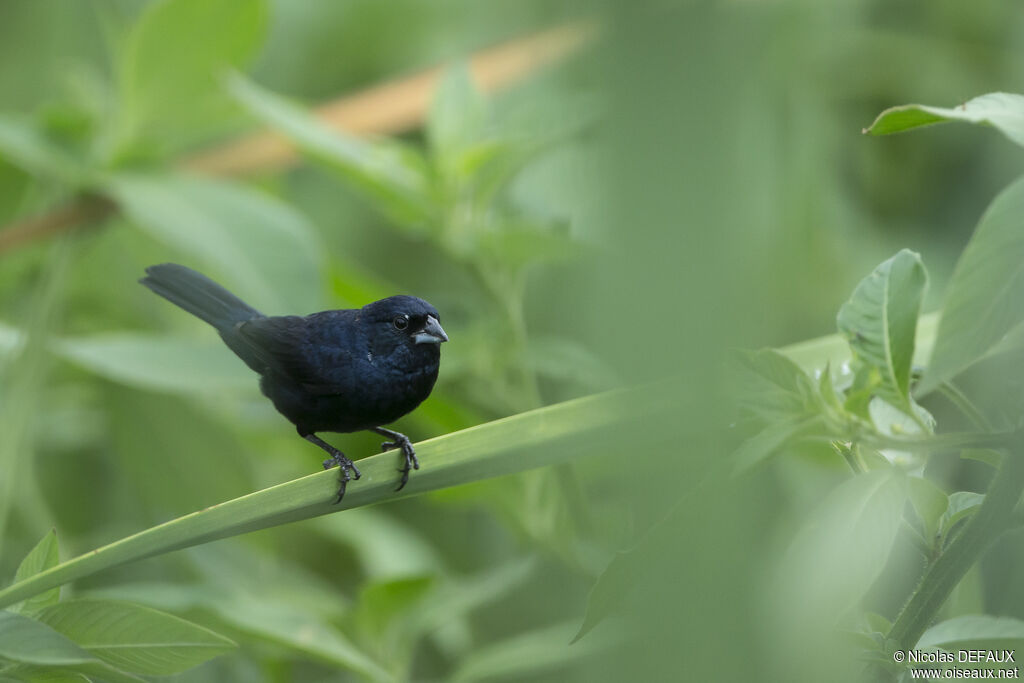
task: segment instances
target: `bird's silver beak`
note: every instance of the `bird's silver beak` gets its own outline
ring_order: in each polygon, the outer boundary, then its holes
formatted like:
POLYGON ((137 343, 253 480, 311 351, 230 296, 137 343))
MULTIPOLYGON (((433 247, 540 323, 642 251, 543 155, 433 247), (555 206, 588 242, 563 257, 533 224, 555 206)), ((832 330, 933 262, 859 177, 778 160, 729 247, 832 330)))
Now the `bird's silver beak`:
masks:
POLYGON ((438 320, 433 315, 428 315, 423 329, 414 335, 414 340, 416 344, 425 344, 423 343, 438 344, 448 341, 448 337, 440 325, 438 320))

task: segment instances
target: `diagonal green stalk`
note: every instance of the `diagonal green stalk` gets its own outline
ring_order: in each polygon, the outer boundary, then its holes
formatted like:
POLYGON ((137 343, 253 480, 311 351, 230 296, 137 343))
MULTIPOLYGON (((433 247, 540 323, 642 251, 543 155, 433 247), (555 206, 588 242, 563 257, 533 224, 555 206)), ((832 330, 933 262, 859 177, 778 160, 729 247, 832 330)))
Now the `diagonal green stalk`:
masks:
POLYGON ((220 539, 291 522, 553 464, 591 453, 608 453, 623 434, 633 432, 622 428, 627 422, 657 414, 673 404, 663 391, 672 391, 670 382, 660 385, 602 393, 519 414, 419 443, 416 447, 422 466, 400 493, 396 493, 398 452, 392 451, 358 461, 363 478, 349 483, 344 499, 336 505, 337 470, 321 472, 275 486, 195 512, 138 533, 79 556, 0 591, 0 609, 55 587, 121 564, 220 539))
POLYGON ((1005 455, 982 504, 955 539, 927 569, 919 584, 898 616, 888 635, 897 649, 906 650, 912 649, 934 618, 952 591, 992 542, 1012 525, 1014 510, 1024 488, 1024 460, 1021 456, 1019 446, 1005 455))

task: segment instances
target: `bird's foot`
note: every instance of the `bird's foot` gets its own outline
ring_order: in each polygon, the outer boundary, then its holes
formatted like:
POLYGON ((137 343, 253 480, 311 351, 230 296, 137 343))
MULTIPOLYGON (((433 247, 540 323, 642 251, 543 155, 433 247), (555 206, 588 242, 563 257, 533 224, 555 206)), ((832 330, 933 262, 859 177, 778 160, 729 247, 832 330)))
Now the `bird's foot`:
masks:
POLYGON ((339 487, 335 505, 341 501, 345 493, 347 483, 353 479, 359 480, 361 473, 352 460, 348 458, 339 450, 312 434, 303 437, 326 451, 331 457, 322 462, 325 470, 335 466, 339 468, 339 487))
POLYGON ((413 446, 409 438, 403 434, 382 428, 377 428, 375 431, 390 438, 390 441, 383 442, 381 446, 382 452, 395 448, 400 449, 404 457, 404 466, 399 468, 398 472, 401 472, 401 479, 396 491, 400 491, 408 482, 411 469, 419 470, 419 463, 413 446))
POLYGON ((340 451, 322 463, 325 470, 335 466, 339 467, 346 481, 354 478, 358 480, 361 476, 361 474, 354 462, 346 457, 340 451))
POLYGON ((332 455, 332 457, 323 462, 324 469, 328 469, 333 466, 338 466, 339 470, 339 487, 337 497, 335 504, 340 503, 345 493, 346 489, 347 483, 353 479, 359 479, 361 474, 354 463, 339 451, 332 455))

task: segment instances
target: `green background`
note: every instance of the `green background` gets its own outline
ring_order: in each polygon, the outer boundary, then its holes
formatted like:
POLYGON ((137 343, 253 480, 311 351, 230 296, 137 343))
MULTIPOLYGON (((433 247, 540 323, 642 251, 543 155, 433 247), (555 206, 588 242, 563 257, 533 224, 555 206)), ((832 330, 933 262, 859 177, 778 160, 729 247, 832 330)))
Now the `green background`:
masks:
MULTIPOLYGON (((305 1, 179 3, 183 16, 159 17, 150 3, 41 1, 0 4, 0 223, 41 213, 84 188, 113 197, 122 210, 98 225, 0 253, 0 574, 11 578, 24 553, 54 527, 65 559, 180 515, 312 472, 321 458, 258 393, 255 380, 204 326, 135 284, 146 265, 173 260, 201 269, 268 314, 357 306, 391 293, 415 293, 438 307, 449 335, 434 396, 396 427, 418 440, 622 384, 676 377, 660 423, 645 422, 570 468, 516 475, 274 529, 132 564, 76 583, 64 594, 117 596, 177 613, 236 639, 241 648, 178 676, 178 680, 318 681, 359 679, 323 652, 345 640, 398 679, 619 680, 842 680, 861 671, 822 633, 836 618, 777 575, 789 571, 783 552, 827 489, 842 478, 842 463, 811 455, 724 482, 706 474, 735 445, 716 361, 730 348, 781 345, 833 332, 837 309, 871 267, 905 246, 921 253, 931 275, 925 310, 936 309, 956 258, 992 196, 1020 171, 1017 154, 992 131, 968 126, 880 139, 860 135, 880 110, 906 101, 951 106, 984 92, 1021 90, 1024 19, 1012 3, 783 1, 674 3, 305 1), (261 87, 311 105, 443 62, 454 63, 426 126, 402 134, 397 142, 423 158, 411 163, 384 142, 371 148, 383 180, 308 159, 287 170, 257 169, 234 181, 173 174, 178 158, 259 127, 262 117, 204 64, 232 65, 261 87), (598 37, 572 57, 499 94, 475 95, 457 65, 475 49, 565 22, 597 22, 598 37), (631 571, 611 617, 571 647, 595 579, 613 557, 668 514, 670 522, 654 531, 660 550, 631 571), (394 179, 420 163, 429 187, 407 203, 394 179), (54 156, 19 153, 36 135, 54 156), (501 178, 490 193, 486 168, 501 178)), ((1020 561, 1012 548, 968 577, 955 609, 1024 616, 1024 595, 991 591, 1020 561)), ((361 434, 328 437, 353 457, 377 453, 378 438, 361 434)))

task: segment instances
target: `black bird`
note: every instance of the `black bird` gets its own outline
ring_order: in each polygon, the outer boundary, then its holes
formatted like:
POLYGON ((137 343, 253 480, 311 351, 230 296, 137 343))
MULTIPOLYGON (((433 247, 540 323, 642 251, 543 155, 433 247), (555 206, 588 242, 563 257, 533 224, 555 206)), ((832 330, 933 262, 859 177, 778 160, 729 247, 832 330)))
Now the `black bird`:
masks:
POLYGON ((342 499, 348 480, 361 478, 359 470, 341 451, 317 437, 317 432, 351 432, 370 429, 388 438, 381 449, 400 448, 404 459, 398 491, 407 483, 411 469, 420 469, 415 451, 407 436, 383 427, 413 410, 430 394, 438 374, 441 343, 448 340, 434 306, 413 296, 393 296, 368 304, 361 309, 331 310, 304 316, 265 316, 201 273, 177 264, 167 263, 149 267, 140 284, 215 327, 228 347, 260 376, 260 388, 280 413, 294 423, 300 435, 332 456, 323 463, 325 469, 337 464, 341 472, 337 502, 342 499))

